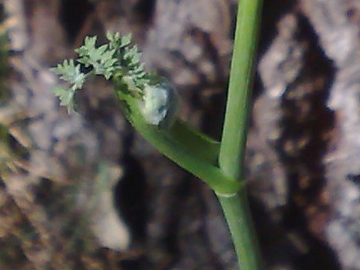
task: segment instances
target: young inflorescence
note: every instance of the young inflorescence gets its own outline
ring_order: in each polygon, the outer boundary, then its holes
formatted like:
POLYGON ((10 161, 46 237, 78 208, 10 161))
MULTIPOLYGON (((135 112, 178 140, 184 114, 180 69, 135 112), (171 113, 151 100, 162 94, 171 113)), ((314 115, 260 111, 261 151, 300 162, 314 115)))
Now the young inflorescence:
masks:
POLYGON ((121 91, 125 92, 140 100, 139 107, 144 119, 148 124, 160 126, 167 125, 172 122, 177 108, 177 96, 174 88, 167 80, 152 73, 148 73, 144 71, 144 64, 140 59, 141 55, 136 45, 131 46, 131 35, 122 36, 118 33, 113 34, 109 32, 106 35, 109 43, 96 47, 97 37, 86 37, 83 45, 75 50, 78 54, 76 61, 72 60, 65 60, 54 68, 50 69, 55 73, 63 80, 67 82, 70 86, 66 88, 59 86, 53 90, 56 96, 58 96, 62 105, 67 106, 69 112, 73 112, 75 105, 75 95, 77 90, 81 89, 86 81, 91 77, 98 75, 102 76, 108 80, 115 80, 122 85, 121 91))

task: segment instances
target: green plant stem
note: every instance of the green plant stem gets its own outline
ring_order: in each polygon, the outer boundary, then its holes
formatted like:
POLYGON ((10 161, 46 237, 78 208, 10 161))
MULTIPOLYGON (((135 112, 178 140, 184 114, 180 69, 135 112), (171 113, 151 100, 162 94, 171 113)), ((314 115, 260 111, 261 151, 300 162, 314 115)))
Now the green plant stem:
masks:
POLYGON ((248 114, 252 89, 253 79, 253 65, 256 51, 257 37, 260 20, 262 0, 240 0, 239 2, 233 54, 230 75, 226 111, 219 157, 219 165, 225 174, 232 178, 243 179, 243 167, 238 164, 243 164, 244 154, 244 150, 246 142, 247 130, 248 114))
MULTIPOLYGON (((234 46, 229 83, 227 104, 219 156, 219 166, 223 173, 229 177, 237 179, 242 182, 245 181, 244 170, 244 160, 247 131, 248 114, 251 101, 251 95, 254 73, 253 68, 257 44, 257 40, 258 30, 260 23, 262 0, 239 0, 234 46)), ((232 196, 225 196, 217 194, 228 224, 238 258, 239 266, 242 270, 257 270, 262 268, 262 264, 257 241, 255 235, 251 218, 248 208, 248 204, 245 187, 243 187, 240 191, 232 196)))
POLYGON ((245 189, 243 189, 232 196, 225 196, 217 194, 219 200, 233 240, 233 242, 238 259, 239 268, 242 270, 257 270, 262 269, 262 262, 254 231, 250 213, 249 211, 248 202, 245 189))

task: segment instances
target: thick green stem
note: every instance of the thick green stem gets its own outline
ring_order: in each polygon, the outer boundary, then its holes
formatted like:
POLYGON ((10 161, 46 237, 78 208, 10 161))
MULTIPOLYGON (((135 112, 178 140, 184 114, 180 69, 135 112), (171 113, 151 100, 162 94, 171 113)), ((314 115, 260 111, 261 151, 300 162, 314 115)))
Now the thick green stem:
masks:
POLYGON ((258 249, 257 243, 249 209, 245 190, 245 188, 232 196, 223 196, 218 194, 218 198, 222 207, 231 235, 238 259, 239 266, 241 270, 257 270, 262 269, 262 264, 259 250, 258 249))
POLYGON ((230 177, 238 179, 243 179, 243 163, 247 132, 246 131, 251 95, 253 78, 253 65, 256 51, 257 37, 260 20, 262 0, 240 0, 238 10, 234 47, 232 59, 226 110, 221 144, 219 158, 219 164, 224 173, 230 177))
MULTIPOLYGON (((231 68, 226 112, 225 116, 222 139, 220 147, 219 160, 219 165, 224 174, 240 181, 245 181, 244 172, 244 160, 247 131, 247 126, 249 109, 251 102, 251 94, 253 82, 253 68, 256 50, 258 30, 260 23, 262 0, 239 0, 238 12, 234 46, 231 68)), ((249 213, 246 193, 245 188, 232 196, 224 196, 217 194, 230 230, 241 270, 256 270, 261 269, 261 260, 257 240, 253 228, 251 217, 249 213)))

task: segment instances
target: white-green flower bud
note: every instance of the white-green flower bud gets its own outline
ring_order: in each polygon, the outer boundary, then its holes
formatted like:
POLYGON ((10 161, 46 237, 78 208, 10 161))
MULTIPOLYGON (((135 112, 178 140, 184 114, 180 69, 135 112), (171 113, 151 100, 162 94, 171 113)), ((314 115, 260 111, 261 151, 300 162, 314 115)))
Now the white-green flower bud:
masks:
POLYGON ((145 85, 143 92, 143 98, 140 105, 140 109, 145 120, 149 124, 158 126, 158 127, 166 129, 170 127, 173 123, 175 121, 178 108, 178 96, 175 88, 167 79, 162 79, 160 82, 153 85, 145 85))

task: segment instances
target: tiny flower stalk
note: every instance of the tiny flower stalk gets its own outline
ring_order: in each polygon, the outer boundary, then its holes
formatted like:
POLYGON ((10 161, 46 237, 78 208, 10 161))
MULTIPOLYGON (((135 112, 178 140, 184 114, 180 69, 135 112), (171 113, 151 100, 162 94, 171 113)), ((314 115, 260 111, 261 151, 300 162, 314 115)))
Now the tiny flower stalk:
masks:
POLYGON ((198 177, 210 186, 217 195, 229 226, 241 270, 256 270, 261 269, 261 263, 257 245, 248 209, 243 171, 243 159, 246 136, 246 123, 252 85, 253 71, 253 62, 255 51, 261 4, 262 0, 240 0, 233 58, 224 128, 221 143, 216 141, 188 125, 177 117, 178 101, 178 95, 174 87, 168 80, 153 73, 144 72, 144 65, 140 60, 140 54, 136 46, 131 46, 131 35, 123 36, 117 34, 107 33, 108 44, 96 46, 96 37, 87 37, 83 46, 76 50, 79 55, 77 60, 66 60, 52 69, 62 79, 71 85, 67 88, 56 87, 53 92, 59 97, 61 104, 67 106, 69 112, 75 110, 76 106, 75 97, 77 92, 90 77, 100 75, 113 82, 116 97, 125 116, 136 130, 156 148, 162 153, 183 168, 198 177))

